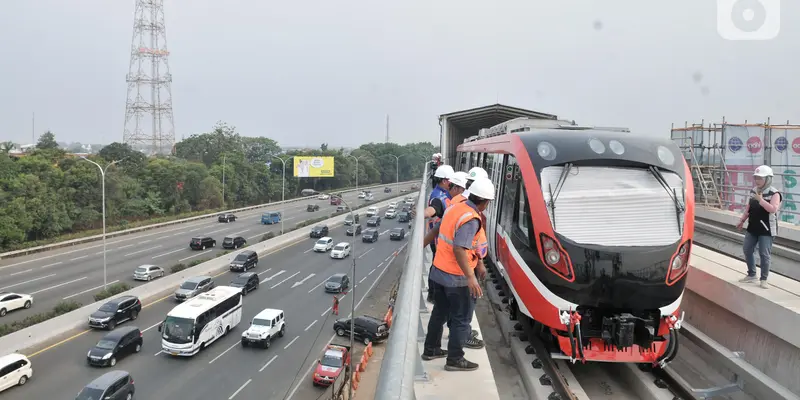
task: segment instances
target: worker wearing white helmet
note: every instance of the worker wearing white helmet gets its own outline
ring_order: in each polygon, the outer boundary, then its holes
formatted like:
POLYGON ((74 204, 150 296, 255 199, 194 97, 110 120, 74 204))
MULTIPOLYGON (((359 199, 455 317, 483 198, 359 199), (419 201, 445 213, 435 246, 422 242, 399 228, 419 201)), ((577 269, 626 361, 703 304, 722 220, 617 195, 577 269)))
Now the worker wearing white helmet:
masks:
MULTIPOLYGON (((446 206, 449 202, 451 198, 450 191, 452 186, 450 180, 455 173, 452 167, 448 165, 442 165, 436 169, 433 179, 435 185, 430 195, 427 207, 424 212, 424 218, 428 220, 427 231, 433 230, 436 225, 441 221, 441 217, 446 206), (437 209, 441 209, 443 211, 437 214, 437 209)), ((428 244, 433 254, 435 255, 436 249, 436 243, 432 242, 428 244)), ((433 295, 429 284, 428 298, 432 300, 433 295)))
POLYGON ((468 178, 467 191, 464 192, 463 197, 468 198, 470 193, 469 188, 474 180, 481 178, 489 178, 487 171, 480 167, 474 167, 469 170, 468 174, 468 178))
POLYGON ((473 182, 470 197, 467 201, 456 203, 447 209, 442 219, 439 236, 439 247, 433 261, 434 267, 429 275, 434 287, 434 305, 428 325, 422 357, 425 360, 447 357, 445 369, 449 371, 471 371, 477 369, 479 365, 464 358, 464 347, 477 348, 483 347, 483 342, 473 336, 470 332, 470 324, 474 311, 476 299, 482 296, 482 289, 477 279, 484 279, 486 271, 481 260, 486 249, 481 242, 487 240, 480 212, 487 208, 489 203, 495 196, 495 187, 488 178, 478 178, 473 182), (440 349, 444 325, 450 321, 450 333, 447 350, 440 349))
POLYGON ((778 221, 777 216, 782 200, 782 194, 772 186, 773 172, 769 166, 763 165, 754 170, 753 179, 755 186, 750 192, 750 199, 736 228, 742 230, 746 221, 747 223, 743 245, 743 249, 748 270, 748 276, 744 278, 739 282, 757 282, 754 254, 758 246, 761 271, 759 284, 763 288, 768 288, 767 281, 771 258, 771 251, 774 238, 777 234, 778 221))

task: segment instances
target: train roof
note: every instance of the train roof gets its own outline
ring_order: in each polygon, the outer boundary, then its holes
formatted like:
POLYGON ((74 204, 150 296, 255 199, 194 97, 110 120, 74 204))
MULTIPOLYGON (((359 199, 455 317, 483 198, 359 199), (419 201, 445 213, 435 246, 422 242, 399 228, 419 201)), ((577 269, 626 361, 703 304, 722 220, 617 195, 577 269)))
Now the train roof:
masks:
POLYGON ((477 133, 480 129, 499 124, 512 119, 522 116, 534 119, 548 119, 553 120, 558 118, 555 115, 499 104, 492 105, 480 107, 448 113, 439 116, 440 121, 446 120, 450 123, 469 133, 467 134, 477 133))

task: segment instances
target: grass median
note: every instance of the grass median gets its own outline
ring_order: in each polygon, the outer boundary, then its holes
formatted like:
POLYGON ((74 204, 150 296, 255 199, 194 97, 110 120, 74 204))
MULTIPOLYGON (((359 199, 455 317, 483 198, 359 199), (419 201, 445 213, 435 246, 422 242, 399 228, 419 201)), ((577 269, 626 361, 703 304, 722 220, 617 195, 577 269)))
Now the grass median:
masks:
POLYGON ((27 317, 21 320, 5 324, 0 325, 0 337, 4 336, 23 329, 37 324, 78 309, 82 307, 81 303, 74 301, 61 301, 51 311, 34 314, 27 317))

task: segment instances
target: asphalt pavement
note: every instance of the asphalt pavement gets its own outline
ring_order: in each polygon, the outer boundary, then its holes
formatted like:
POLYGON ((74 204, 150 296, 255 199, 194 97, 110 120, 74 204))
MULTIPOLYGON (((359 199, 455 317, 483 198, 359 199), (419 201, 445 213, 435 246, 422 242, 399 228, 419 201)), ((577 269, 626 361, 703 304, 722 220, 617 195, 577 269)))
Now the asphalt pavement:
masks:
MULTIPOLYGON (((284 229, 288 230, 301 221, 330 215, 337 208, 328 201, 312 197, 305 201, 288 204, 282 208, 278 206, 238 213, 236 222, 220 223, 215 218, 145 231, 141 233, 107 239, 106 248, 106 280, 109 284, 123 282, 133 287, 143 283, 132 279, 133 272, 139 265, 152 264, 165 268, 165 274, 170 274, 170 267, 178 263, 188 264, 194 260, 212 258, 222 251, 222 239, 227 236, 242 236, 251 244, 257 243, 266 232, 280 233, 280 224, 264 225, 260 223, 260 215, 266 211, 283 211, 284 229), (203 235, 210 236, 217 240, 217 246, 203 251, 189 249, 190 238, 203 235), (313 212, 305 211, 308 204, 319 204, 320 210, 313 212)), ((85 305, 94 302, 93 295, 103 289, 104 279, 102 241, 63 248, 22 257, 0 260, 0 292, 13 292, 34 295, 34 306, 27 310, 23 309, 10 312, 0 320, 0 324, 21 320, 33 314, 50 311, 61 300, 75 300, 85 305)), ((374 200, 369 203, 376 203, 393 196, 401 196, 394 187, 392 193, 384 193, 382 189, 373 189, 374 200)), ((354 206, 364 204, 363 200, 357 199, 357 192, 344 194, 345 201, 354 206)), ((411 188, 409 183, 400 187, 406 189, 411 188)))
MULTIPOLYGON (((179 358, 162 353, 157 325, 177 303, 168 297, 145 306, 137 320, 126 322, 121 326, 137 326, 144 331, 144 345, 141 352, 119 360, 115 368, 130 372, 135 380, 136 398, 152 400, 197 399, 261 399, 282 398, 298 385, 312 385, 308 373, 333 333, 332 325, 336 318, 346 318, 354 295, 358 306, 388 268, 402 268, 402 260, 393 261, 410 236, 401 241, 389 241, 388 230, 400 224, 393 220, 383 222, 380 228, 382 235, 376 243, 355 242, 355 253, 345 260, 331 259, 328 254, 311 252, 315 239, 307 239, 262 259, 255 270, 261 278, 261 287, 245 296, 241 323, 226 336, 219 339, 202 352, 190 358, 179 358), (263 308, 277 308, 285 311, 287 326, 286 335, 273 341, 270 349, 243 348, 240 343, 241 334, 249 325, 249 321, 263 308), (355 258, 356 272, 352 280, 354 286, 350 293, 340 297, 340 317, 331 315, 332 295, 325 293, 322 284, 331 274, 343 272, 350 274, 355 258)), ((72 337, 61 343, 31 355, 34 376, 25 386, 12 388, 2 394, 8 400, 21 399, 70 398, 79 392, 86 383, 113 369, 90 367, 86 364, 86 353, 107 331, 92 331, 72 337)), ((342 226, 331 231, 334 242, 349 241, 342 226)), ((227 284, 236 274, 224 271, 215 278, 218 285, 227 284)))

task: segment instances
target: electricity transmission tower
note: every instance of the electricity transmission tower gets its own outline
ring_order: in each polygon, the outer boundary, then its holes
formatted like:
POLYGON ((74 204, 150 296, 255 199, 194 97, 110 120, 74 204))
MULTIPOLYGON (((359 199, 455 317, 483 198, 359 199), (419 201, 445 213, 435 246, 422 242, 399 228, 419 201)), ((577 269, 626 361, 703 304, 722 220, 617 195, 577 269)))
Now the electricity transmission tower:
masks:
POLYGON ((129 71, 126 77, 127 87, 127 97, 123 138, 123 142, 138 150, 153 154, 170 154, 173 150, 175 139, 171 87, 172 77, 169 69, 163 0, 136 0, 129 71))

